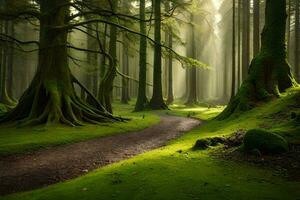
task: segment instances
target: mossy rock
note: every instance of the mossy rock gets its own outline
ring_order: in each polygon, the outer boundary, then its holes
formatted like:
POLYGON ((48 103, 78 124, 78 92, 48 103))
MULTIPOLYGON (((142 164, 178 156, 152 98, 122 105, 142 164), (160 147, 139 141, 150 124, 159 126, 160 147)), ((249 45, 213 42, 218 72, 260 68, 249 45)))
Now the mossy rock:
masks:
POLYGON ((208 148, 209 148, 210 144, 210 140, 208 139, 201 139, 197 140, 193 148, 193 150, 204 150, 208 148))
POLYGON ((244 149, 246 152, 250 152, 256 149, 263 153, 270 154, 274 154, 286 152, 288 151, 288 144, 286 140, 282 137, 274 133, 271 133, 267 131, 259 129, 252 129, 247 132, 244 138, 244 149))

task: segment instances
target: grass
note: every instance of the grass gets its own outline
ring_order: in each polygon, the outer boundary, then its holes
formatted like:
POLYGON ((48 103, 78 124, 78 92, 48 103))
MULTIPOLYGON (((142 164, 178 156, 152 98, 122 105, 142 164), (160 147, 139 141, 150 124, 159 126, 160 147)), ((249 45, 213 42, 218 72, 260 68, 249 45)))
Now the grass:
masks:
POLYGON ((210 120, 217 116, 225 107, 224 106, 206 107, 199 106, 191 107, 180 104, 174 104, 170 106, 171 112, 173 114, 175 114, 179 116, 183 116, 194 117, 203 120, 210 120))
MULTIPOLYGON (((297 127, 290 119, 279 112, 286 109, 286 116, 290 114, 289 105, 294 103, 294 94, 287 94, 285 97, 243 114, 238 114, 227 120, 222 121, 210 120, 201 127, 194 130, 180 138, 173 141, 164 147, 118 163, 101 168, 81 177, 41 189, 23 193, 15 194, 1 198, 5 200, 58 200, 62 199, 75 200, 106 200, 110 199, 123 200, 175 200, 193 200, 197 199, 214 200, 220 199, 231 200, 250 199, 295 200, 300 199, 300 182, 286 180, 270 169, 263 169, 256 166, 222 160, 210 156, 210 152, 215 151, 214 147, 204 151, 192 151, 191 148, 197 139, 216 136, 228 135, 240 129, 246 130, 260 127, 266 127, 270 130, 279 132, 293 142, 298 142, 297 127)), ((176 108, 175 114, 187 115, 191 111, 184 107, 176 108)), ((211 112, 207 111, 205 118, 212 118, 211 112)), ((199 107, 199 112, 194 116, 205 115, 199 107)))
POLYGON ((48 147, 53 146, 73 143, 90 139, 106 136, 124 133, 143 129, 159 122, 160 118, 152 112, 136 113, 131 112, 133 106, 129 105, 115 104, 116 115, 118 115, 132 119, 131 121, 124 123, 112 123, 114 124, 104 123, 98 126, 96 125, 88 125, 81 127, 74 127, 74 128, 63 126, 47 127, 43 126, 39 127, 18 128, 10 126, 0 126, 0 156, 26 152, 48 147))

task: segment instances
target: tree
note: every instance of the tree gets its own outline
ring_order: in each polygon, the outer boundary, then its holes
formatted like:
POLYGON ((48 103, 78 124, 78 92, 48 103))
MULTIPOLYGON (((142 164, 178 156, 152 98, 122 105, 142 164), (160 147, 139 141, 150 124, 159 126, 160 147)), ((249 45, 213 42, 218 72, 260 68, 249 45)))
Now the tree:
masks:
MULTIPOLYGON (((168 76, 167 74, 168 79, 167 84, 168 88, 167 91, 167 103, 168 105, 173 103, 174 99, 173 90, 173 59, 172 52, 170 52, 167 58, 168 68, 167 66, 167 70, 168 76)), ((172 25, 170 24, 168 24, 166 30, 166 35, 165 39, 168 47, 172 49, 173 47, 173 32, 172 25)), ((165 2, 165 7, 166 13, 170 14, 169 13, 170 7, 170 2, 168 1, 165 2)))
POLYGON ((232 27, 232 76, 231 93, 231 98, 234 97, 235 93, 236 79, 236 1, 234 0, 232 0, 233 4, 232 24, 233 24, 232 27))
POLYGON ((286 30, 286 20, 287 16, 286 11, 286 0, 276 0, 278 1, 266 0, 265 21, 265 25, 262 32, 261 43, 261 49, 258 55, 255 56, 251 63, 248 78, 243 83, 237 94, 230 102, 226 109, 219 115, 218 119, 223 119, 228 117, 233 113, 241 111, 245 111, 257 106, 257 102, 266 101, 274 97, 279 97, 281 92, 283 92, 288 88, 295 86, 297 84, 293 77, 289 64, 287 63, 286 54, 285 36, 286 30))
MULTIPOLYGON (((146 95, 146 82, 147 62, 147 40, 144 36, 140 36, 139 57, 139 77, 138 94, 137 101, 135 107, 135 111, 141 111, 145 109, 148 102, 146 95)), ((146 9, 145 0, 140 0, 140 30, 141 34, 146 35, 147 29, 146 31, 145 15, 146 9)))
MULTIPOLYGON (((67 38, 70 29, 77 26, 69 23, 73 16, 70 15, 70 0, 39 0, 39 11, 35 9, 31 10, 32 6, 27 10, 22 10, 22 14, 29 14, 39 19, 40 23, 39 52, 38 68, 34 77, 29 87, 20 98, 19 103, 16 107, 1 118, 1 122, 20 121, 22 125, 33 125, 45 123, 61 123, 73 126, 82 124, 82 122, 87 122, 92 123, 117 121, 121 119, 114 117, 106 111, 103 107, 93 96, 72 74, 68 65, 68 47, 67 38), (93 105, 89 104, 78 97, 74 88, 74 84, 78 85, 94 100, 93 105)), ((19 16, 19 13, 13 14, 19 16)))
MULTIPOLYGON (((188 77, 187 75, 188 80, 187 89, 187 100, 185 104, 188 105, 194 105, 198 103, 197 84, 197 70, 195 66, 194 66, 187 68, 188 77)), ((191 32, 190 49, 190 53, 191 53, 190 57, 195 59, 196 57, 195 35, 195 34, 194 15, 195 14, 191 14, 191 32)))
POLYGON ((238 0, 238 28, 237 26, 238 32, 238 45, 237 43, 238 49, 237 48, 238 53, 237 68, 238 68, 237 73, 238 74, 237 77, 238 86, 242 85, 241 84, 241 14, 242 0, 238 0))
MULTIPOLYGON (((129 45, 128 38, 126 38, 126 33, 124 33, 123 36, 123 51, 122 68, 122 73, 127 76, 129 76, 129 57, 128 53, 129 49, 129 45)), ((130 101, 129 92, 129 82, 128 78, 122 77, 122 81, 121 96, 121 102, 125 104, 128 104, 128 101, 130 101)))
MULTIPOLYGON (((10 77, 8 75, 10 74, 8 70, 11 70, 12 64, 12 47, 8 43, 4 43, 6 44, 0 46, 0 103, 1 103, 10 108, 14 106, 15 106, 15 104, 8 92, 8 84, 7 86, 8 81, 6 80, 10 77)), ((4 32, 4 34, 9 34, 10 24, 13 25, 7 20, 6 20, 0 24, 1 28, 0 33, 4 32)))
POLYGON ((162 60, 161 55, 162 57, 161 42, 161 0, 155 0, 153 1, 154 5, 154 15, 155 19, 154 26, 154 36, 155 40, 154 49, 154 64, 153 69, 154 67, 153 76, 153 92, 152 97, 149 103, 149 107, 152 109, 166 109, 167 107, 163 99, 162 88, 162 60))
POLYGON ((299 0, 295 0, 295 39, 294 60, 294 64, 295 74, 296 80, 299 80, 299 69, 300 65, 299 61, 300 47, 300 30, 299 9, 299 0))
POLYGON ((253 3, 253 51, 254 57, 258 52, 259 54, 260 42, 260 0, 254 0, 253 3))
POLYGON ((242 32, 242 80, 244 80, 247 78, 248 70, 250 55, 249 56, 250 50, 250 1, 248 0, 243 0, 243 13, 242 32))

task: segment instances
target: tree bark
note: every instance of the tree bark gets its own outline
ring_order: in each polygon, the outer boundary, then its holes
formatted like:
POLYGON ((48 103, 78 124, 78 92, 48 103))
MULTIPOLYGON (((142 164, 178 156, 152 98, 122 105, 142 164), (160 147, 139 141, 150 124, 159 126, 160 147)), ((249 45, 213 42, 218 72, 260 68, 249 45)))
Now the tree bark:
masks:
POLYGON ((243 82, 247 77, 248 73, 249 60, 250 44, 250 3, 250 1, 248 0, 243 0, 243 20, 242 37, 242 41, 243 39, 242 46, 242 78, 243 82))
MULTIPOLYGON (((0 45, 0 50, 1 55, 0 64, 0 102, 10 108, 11 108, 16 105, 10 97, 7 90, 8 86, 7 84, 8 74, 8 67, 12 67, 7 64, 10 64, 10 57, 9 53, 11 53, 10 49, 11 49, 10 45, 8 44, 4 44, 6 45, 0 45)), ((1 32, 3 32, 8 35, 9 23, 8 21, 4 21, 3 23, 2 21, 1 32)))
MULTIPOLYGON (((123 36, 123 56, 122 69, 122 73, 128 76, 129 74, 129 57, 128 53, 129 49, 129 44, 128 40, 125 35, 124 33, 123 36)), ((130 101, 129 92, 129 81, 128 79, 123 77, 122 80, 121 97, 121 103, 126 104, 130 101)))
POLYGON ((162 60, 161 55, 162 57, 161 46, 161 0, 154 0, 154 14, 155 20, 154 29, 154 37, 156 44, 155 42, 154 49, 154 64, 153 69, 154 67, 153 74, 153 92, 152 97, 149 103, 149 107, 152 109, 167 109, 167 107, 163 99, 162 86, 162 60))
POLYGON ((254 0, 253 3, 253 54, 254 56, 258 54, 259 53, 260 43, 260 0, 254 0))
POLYGON ((114 117, 105 110, 94 97, 94 103, 96 106, 91 105, 83 101, 77 95, 74 88, 74 84, 78 85, 86 91, 87 95, 93 96, 72 74, 68 65, 67 42, 68 30, 55 27, 64 26, 70 10, 68 6, 62 7, 58 5, 64 4, 68 4, 70 0, 40 0, 40 7, 42 15, 40 21, 40 46, 37 71, 29 87, 24 93, 20 99, 19 103, 16 107, 1 118, 0 122, 9 122, 18 121, 22 125, 29 125, 61 123, 73 126, 80 125, 84 122, 92 123, 117 121, 122 119, 114 117))
POLYGON ((286 23, 287 14, 286 13, 286 0, 276 0, 278 1, 266 0, 265 25, 262 34, 261 42, 262 46, 260 52, 252 61, 250 66, 248 78, 243 83, 238 93, 230 102, 226 109, 219 115, 218 119, 223 119, 228 117, 233 113, 241 111, 246 111, 258 105, 263 101, 267 101, 274 97, 279 97, 281 92, 284 92, 286 89, 298 85, 294 79, 289 65, 286 59, 286 47, 285 43, 286 23))
MULTIPOLYGON (((138 92, 137 101, 135 107, 135 111, 141 111, 145 109, 148 102, 146 95, 146 83, 147 63, 147 41, 145 37, 141 36, 140 37, 140 42, 139 51, 140 49, 139 58, 139 77, 138 92)), ((146 23, 144 22, 145 18, 145 0, 140 0, 140 20, 141 18, 140 25, 140 33, 146 35, 147 30, 146 29, 146 23)))
POLYGON ((291 33, 290 35, 291 31, 291 17, 292 13, 291 6, 292 0, 288 0, 288 13, 287 28, 287 57, 289 60, 290 54, 290 47, 291 33))
MULTIPOLYGON (((174 100, 173 89, 173 56, 171 51, 170 54, 168 56, 167 61, 168 65, 167 70, 168 76, 167 74, 168 79, 167 84, 168 87, 167 92, 167 105, 168 105, 172 104, 174 100)), ((166 38, 165 37, 168 47, 172 49, 173 47, 173 31, 171 25, 168 25, 167 29, 166 38)), ((170 2, 168 1, 166 2, 165 3, 165 8, 166 12, 169 12, 170 8, 170 2)))
POLYGON ((237 61, 238 63, 237 68, 238 66, 237 74, 238 74, 237 76, 238 88, 241 84, 241 12, 242 4, 242 0, 238 0, 238 29, 237 27, 238 31, 238 45, 237 43, 238 49, 238 61, 237 61))
MULTIPOLYGON (((197 70, 195 66, 193 66, 187 70, 189 74, 188 77, 189 85, 188 83, 187 94, 187 100, 185 104, 188 105, 194 105, 198 104, 197 84, 197 70)), ((195 60, 196 56, 196 48, 195 44, 196 44, 195 38, 195 34, 194 21, 194 16, 195 15, 191 14, 191 23, 192 21, 191 30, 191 53, 190 57, 194 58, 195 60)))
POLYGON ((233 1, 233 5, 232 24, 233 24, 232 27, 232 75, 231 92, 231 98, 234 97, 236 88, 236 2, 235 0, 231 0, 233 1))
POLYGON ((299 0, 295 0, 295 44, 294 61, 295 77, 298 82, 300 80, 299 73, 299 68, 300 62, 299 64, 300 46, 300 28, 299 11, 299 0))

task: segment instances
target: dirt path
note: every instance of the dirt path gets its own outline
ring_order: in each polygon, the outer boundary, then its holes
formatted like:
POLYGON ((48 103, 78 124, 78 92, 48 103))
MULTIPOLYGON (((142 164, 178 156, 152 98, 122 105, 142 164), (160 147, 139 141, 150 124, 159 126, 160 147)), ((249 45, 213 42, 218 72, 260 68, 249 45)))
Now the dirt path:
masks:
POLYGON ((86 173, 91 170, 122 160, 127 159, 133 156, 162 146, 170 140, 180 136, 184 133, 201 124, 198 120, 187 118, 171 116, 163 116, 160 123, 151 127, 141 131, 102 138, 86 141, 74 144, 37 151, 29 154, 0 158, 0 196, 16 192, 30 190, 77 177, 86 173))

